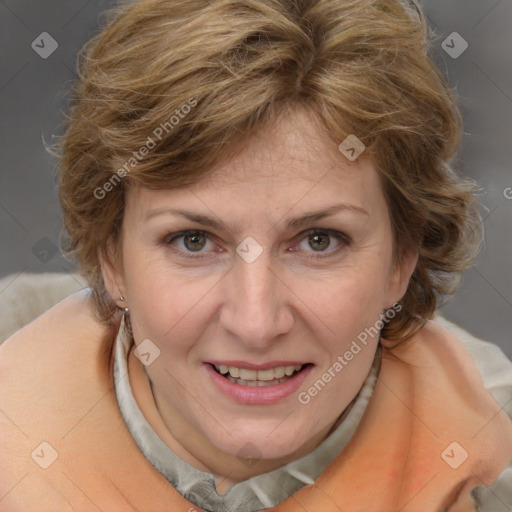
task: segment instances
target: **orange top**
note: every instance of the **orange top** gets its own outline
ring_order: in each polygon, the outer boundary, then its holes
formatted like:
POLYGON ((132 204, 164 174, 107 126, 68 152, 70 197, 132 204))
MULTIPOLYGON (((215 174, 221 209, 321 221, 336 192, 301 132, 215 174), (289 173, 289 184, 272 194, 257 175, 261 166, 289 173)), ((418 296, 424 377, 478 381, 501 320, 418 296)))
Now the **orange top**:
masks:
MULTIPOLYGON (((64 510, 118 512, 201 511, 182 497, 149 463, 137 448, 119 412, 114 391, 112 369, 112 343, 116 329, 103 327, 93 318, 86 291, 67 299, 7 340, 0 348, 0 511, 59 511, 64 510)), ((472 358, 458 339, 430 321, 425 328, 404 344, 394 349, 387 348, 384 340, 381 370, 373 395, 355 434, 347 446, 314 483, 305 487, 271 510, 278 512, 398 512, 457 512, 474 510, 469 491, 476 486, 493 484, 512 458, 512 422, 485 388, 472 358)))

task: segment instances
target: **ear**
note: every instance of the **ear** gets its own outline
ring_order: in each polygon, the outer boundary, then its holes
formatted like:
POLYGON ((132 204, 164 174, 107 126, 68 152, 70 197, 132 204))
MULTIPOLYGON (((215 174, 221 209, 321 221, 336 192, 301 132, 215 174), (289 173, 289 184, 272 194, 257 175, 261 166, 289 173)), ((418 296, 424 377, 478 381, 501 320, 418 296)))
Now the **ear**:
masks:
POLYGON ((122 260, 115 247, 115 243, 110 237, 107 242, 106 255, 103 251, 99 250, 99 257, 102 275, 106 288, 114 302, 121 308, 126 307, 126 303, 120 300, 121 296, 126 298, 122 266, 122 260))
POLYGON ((416 267, 418 256, 418 252, 406 250, 403 254, 401 260, 392 267, 389 274, 387 292, 385 300, 384 308, 388 309, 402 299, 406 292, 409 284, 410 279, 416 267))

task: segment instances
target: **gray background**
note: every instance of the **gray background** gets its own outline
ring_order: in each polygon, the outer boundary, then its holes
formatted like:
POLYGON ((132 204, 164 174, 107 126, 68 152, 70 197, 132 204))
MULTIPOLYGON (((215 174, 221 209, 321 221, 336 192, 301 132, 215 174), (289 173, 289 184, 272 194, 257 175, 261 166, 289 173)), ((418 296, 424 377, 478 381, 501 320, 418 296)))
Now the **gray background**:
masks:
MULTIPOLYGON (((55 161, 45 151, 43 143, 52 144, 52 134, 60 134, 61 109, 66 105, 66 92, 75 76, 74 68, 76 52, 97 30, 100 13, 112 5, 114 1, 52 0, 0 0, 0 278, 9 274, 16 276, 26 272, 71 271, 72 267, 57 252, 62 221, 55 190, 55 161), (59 43, 56 51, 44 60, 30 45, 43 32, 47 32, 59 43)), ((486 245, 475 268, 465 273, 461 288, 453 300, 442 309, 445 316, 477 335, 500 345, 508 356, 512 358, 512 234, 511 229, 512 207, 512 75, 512 0, 424 0, 422 4, 429 21, 439 38, 433 47, 436 61, 458 94, 465 121, 465 131, 460 154, 460 170, 478 181, 482 189, 481 199, 485 221, 486 245), (454 59, 442 49, 440 43, 453 32, 458 32, 470 45, 462 55, 454 59)))

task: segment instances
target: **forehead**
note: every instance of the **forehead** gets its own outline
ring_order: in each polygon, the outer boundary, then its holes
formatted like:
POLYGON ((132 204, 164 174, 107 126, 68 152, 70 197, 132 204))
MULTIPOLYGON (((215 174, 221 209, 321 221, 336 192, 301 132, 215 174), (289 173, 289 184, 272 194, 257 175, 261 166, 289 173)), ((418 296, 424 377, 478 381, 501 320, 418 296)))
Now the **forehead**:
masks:
POLYGON ((220 163, 194 185, 180 189, 153 190, 139 189, 129 191, 128 201, 141 217, 149 209, 169 207, 171 203, 183 206, 192 204, 206 214, 211 208, 217 216, 223 212, 227 214, 234 209, 260 214, 269 210, 282 213, 293 210, 295 213, 339 202, 359 206, 376 215, 382 213, 382 208, 386 208, 380 179, 371 159, 362 154, 355 162, 349 161, 338 149, 338 145, 328 137, 325 128, 306 112, 300 111, 281 119, 274 126, 263 129, 248 139, 225 161, 220 163))
POLYGON ((361 170, 368 167, 373 167, 368 158, 361 157, 358 161, 350 162, 338 149, 338 145, 328 135, 325 128, 314 117, 302 110, 288 114, 272 126, 263 128, 245 141, 234 156, 216 166, 204 181, 213 184, 232 184, 249 180, 254 183, 271 181, 276 182, 292 180, 306 180, 317 183, 329 174, 331 178, 341 177, 346 179, 352 176, 355 179, 362 176, 361 170))

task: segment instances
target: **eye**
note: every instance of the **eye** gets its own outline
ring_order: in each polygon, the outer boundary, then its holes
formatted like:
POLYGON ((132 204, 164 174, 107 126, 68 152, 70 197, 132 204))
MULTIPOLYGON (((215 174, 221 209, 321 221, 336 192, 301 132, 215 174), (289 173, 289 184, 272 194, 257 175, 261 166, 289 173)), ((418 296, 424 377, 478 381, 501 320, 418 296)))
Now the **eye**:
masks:
MULTIPOLYGON (((323 258, 331 256, 337 253, 350 243, 349 237, 342 233, 331 230, 315 229, 299 235, 299 243, 289 249, 292 253, 302 251, 312 253, 320 253, 307 256, 311 258, 323 258), (332 249, 333 244, 332 239, 336 239, 336 243, 332 249)), ((207 247, 208 243, 213 243, 207 233, 199 230, 190 230, 169 235, 164 238, 164 243, 167 245, 175 246, 177 251, 183 256, 193 258, 207 258, 212 257, 211 251, 203 250, 207 247)))
MULTIPOLYGON (((187 231, 183 232, 177 233, 166 237, 165 243, 169 245, 182 245, 178 247, 179 251, 183 253, 183 255, 187 256, 191 253, 200 253, 210 240, 206 233, 201 231, 187 231), (176 241, 182 242, 178 244, 175 244, 176 241)), ((201 255, 200 257, 206 257, 209 255, 201 255)), ((197 256, 193 255, 191 257, 199 257, 197 256)))
POLYGON ((327 253, 323 254, 314 255, 313 258, 319 258, 331 256, 349 244, 349 238, 342 233, 330 230, 315 229, 306 233, 300 240, 300 243, 290 250, 295 251, 299 251, 311 252, 310 249, 317 253, 327 253), (334 249, 328 250, 333 245, 332 241, 333 237, 338 242, 334 245, 334 249))

